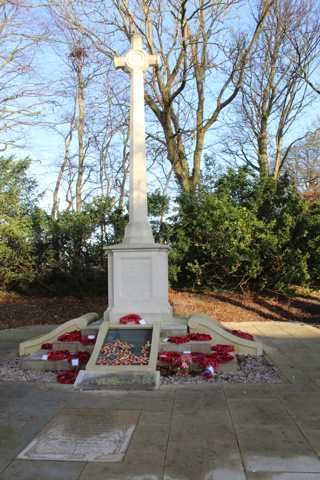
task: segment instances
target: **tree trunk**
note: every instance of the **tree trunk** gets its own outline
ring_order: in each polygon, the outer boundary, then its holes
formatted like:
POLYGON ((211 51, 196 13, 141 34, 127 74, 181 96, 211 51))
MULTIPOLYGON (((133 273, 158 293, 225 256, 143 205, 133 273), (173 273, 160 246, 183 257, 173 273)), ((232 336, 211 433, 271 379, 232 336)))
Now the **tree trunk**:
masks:
POLYGON ((59 209, 59 194, 62 181, 64 173, 69 162, 69 153, 70 145, 72 140, 74 124, 75 116, 75 110, 70 123, 70 127, 64 141, 64 157, 63 162, 60 167, 56 182, 55 188, 53 194, 53 202, 51 214, 52 218, 55 219, 57 218, 59 209))
POLYGON ((269 175, 268 168, 269 163, 268 152, 268 136, 267 123, 268 123, 266 118, 261 118, 261 128, 257 138, 258 146, 258 159, 260 170, 260 177, 264 178, 269 175))
POLYGON ((82 205, 82 190, 83 186, 84 166, 85 153, 84 148, 84 130, 85 118, 84 97, 84 93, 85 87, 84 82, 81 71, 77 71, 77 79, 78 83, 77 88, 78 114, 78 126, 77 130, 78 136, 78 169, 76 185, 76 210, 77 212, 81 211, 82 205))
POLYGON ((279 177, 280 173, 283 161, 282 163, 282 136, 277 136, 276 139, 276 143, 275 162, 273 172, 273 177, 276 181, 279 177))

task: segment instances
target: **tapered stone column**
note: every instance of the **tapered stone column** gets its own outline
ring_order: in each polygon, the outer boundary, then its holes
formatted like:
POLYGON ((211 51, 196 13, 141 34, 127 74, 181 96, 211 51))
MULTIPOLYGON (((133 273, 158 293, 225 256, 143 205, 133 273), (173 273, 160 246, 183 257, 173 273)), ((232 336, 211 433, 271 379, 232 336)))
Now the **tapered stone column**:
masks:
POLYGON ((148 67, 159 63, 159 59, 158 55, 148 55, 142 48, 142 40, 139 34, 134 34, 132 38, 132 45, 126 56, 122 57, 115 57, 114 61, 116 68, 122 68, 130 74, 131 80, 130 109, 130 173, 129 222, 126 228, 123 244, 147 244, 154 243, 151 226, 148 220, 147 203, 146 158, 145 155, 145 123, 144 100, 144 80, 143 76, 144 72, 148 67))

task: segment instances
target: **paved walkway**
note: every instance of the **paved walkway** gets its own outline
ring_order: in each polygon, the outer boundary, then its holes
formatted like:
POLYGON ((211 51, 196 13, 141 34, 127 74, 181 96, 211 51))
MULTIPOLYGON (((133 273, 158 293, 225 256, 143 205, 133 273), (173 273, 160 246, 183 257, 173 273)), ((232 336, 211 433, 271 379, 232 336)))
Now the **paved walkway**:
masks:
MULTIPOLYGON (((258 335, 266 345, 267 353, 280 369, 283 380, 283 384, 267 385, 211 385, 188 387, 162 387, 159 391, 139 393, 121 392, 85 393, 73 392, 69 387, 59 386, 46 387, 28 384, 8 382, 0 383, 0 480, 161 480, 320 480, 320 330, 304 325, 274 322, 231 325, 258 335), (68 408, 78 409, 89 408, 91 415, 95 409, 104 409, 108 412, 138 412, 138 422, 123 461, 115 463, 71 462, 17 460, 17 456, 53 417, 68 408)), ((8 356, 15 355, 15 349, 20 338, 28 338, 31 329, 0 333, 0 354, 8 356)))

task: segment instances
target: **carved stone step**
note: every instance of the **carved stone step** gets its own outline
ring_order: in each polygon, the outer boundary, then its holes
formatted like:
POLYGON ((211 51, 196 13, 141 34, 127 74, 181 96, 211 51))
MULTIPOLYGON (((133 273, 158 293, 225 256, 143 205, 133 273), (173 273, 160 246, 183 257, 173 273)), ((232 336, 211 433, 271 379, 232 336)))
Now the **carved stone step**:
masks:
POLYGON ((75 353, 81 351, 86 351, 91 353, 94 349, 94 345, 84 345, 80 342, 63 342, 57 341, 52 343, 53 347, 52 350, 56 351, 57 350, 67 350, 71 353, 75 353))
POLYGON ((101 319, 97 321, 89 324, 88 326, 82 329, 81 330, 81 334, 86 336, 87 335, 96 335, 97 337, 99 329, 103 321, 102 319, 101 319))
POLYGON ((166 338, 164 337, 175 336, 182 336, 187 334, 188 333, 187 324, 187 319, 183 317, 179 318, 180 319, 174 318, 172 321, 163 323, 161 326, 161 337, 166 338))
POLYGON ((21 358, 21 368, 27 370, 53 371, 63 371, 70 370, 75 367, 70 364, 68 360, 62 360, 56 361, 44 360, 42 359, 43 353, 39 353, 27 356, 21 358))
POLYGON ((160 341, 159 352, 167 351, 182 352, 193 352, 210 353, 211 349, 212 341, 192 341, 181 344, 177 344, 170 342, 160 341))

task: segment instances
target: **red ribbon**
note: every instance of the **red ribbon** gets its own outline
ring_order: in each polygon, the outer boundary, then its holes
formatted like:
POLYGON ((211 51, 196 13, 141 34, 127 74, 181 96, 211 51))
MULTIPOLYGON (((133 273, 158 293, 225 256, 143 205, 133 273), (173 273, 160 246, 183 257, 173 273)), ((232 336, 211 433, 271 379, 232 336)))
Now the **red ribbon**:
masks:
POLYGON ((126 324, 130 323, 139 324, 139 323, 141 319, 140 315, 136 314, 127 314, 129 315, 122 316, 120 319, 120 324, 126 324))

